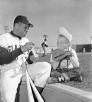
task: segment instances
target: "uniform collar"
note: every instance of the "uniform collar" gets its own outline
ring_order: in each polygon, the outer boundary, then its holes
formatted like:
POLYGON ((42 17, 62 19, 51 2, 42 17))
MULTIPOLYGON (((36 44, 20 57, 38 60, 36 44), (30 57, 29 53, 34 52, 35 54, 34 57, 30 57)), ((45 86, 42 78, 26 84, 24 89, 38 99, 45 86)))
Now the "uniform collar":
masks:
POLYGON ((10 34, 20 39, 21 39, 21 37, 13 33, 13 31, 11 31, 10 34))

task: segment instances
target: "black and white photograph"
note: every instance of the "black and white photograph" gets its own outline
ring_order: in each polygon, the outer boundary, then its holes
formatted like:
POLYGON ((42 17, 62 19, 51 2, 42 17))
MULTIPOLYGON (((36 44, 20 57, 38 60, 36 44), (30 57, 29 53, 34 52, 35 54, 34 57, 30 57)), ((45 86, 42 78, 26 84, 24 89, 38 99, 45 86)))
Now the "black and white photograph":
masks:
POLYGON ((92 102, 92 0, 0 0, 0 102, 92 102))

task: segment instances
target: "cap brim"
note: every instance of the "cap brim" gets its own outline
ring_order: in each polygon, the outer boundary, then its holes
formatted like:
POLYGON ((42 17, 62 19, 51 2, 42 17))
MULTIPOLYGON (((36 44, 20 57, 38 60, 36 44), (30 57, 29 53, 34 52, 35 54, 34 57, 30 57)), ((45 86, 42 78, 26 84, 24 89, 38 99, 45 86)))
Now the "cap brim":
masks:
POLYGON ((34 25, 30 23, 28 23, 29 28, 30 27, 34 27, 34 25))

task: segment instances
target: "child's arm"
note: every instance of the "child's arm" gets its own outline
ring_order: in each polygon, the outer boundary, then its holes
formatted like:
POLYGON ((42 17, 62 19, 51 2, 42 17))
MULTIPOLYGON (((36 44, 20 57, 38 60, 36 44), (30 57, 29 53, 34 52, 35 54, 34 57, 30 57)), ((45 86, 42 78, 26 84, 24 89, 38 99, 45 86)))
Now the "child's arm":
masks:
POLYGON ((57 49, 56 49, 52 51, 52 55, 54 60, 57 61, 63 60, 63 59, 69 55, 71 54, 69 53, 68 53, 65 51, 57 49))
POLYGON ((60 49, 56 49, 51 52, 52 53, 51 56, 50 61, 53 68, 54 69, 56 69, 58 66, 60 61, 64 60, 67 56, 71 56, 71 53, 69 51, 65 52, 67 51, 58 50, 60 49))
POLYGON ((59 62, 57 62, 53 59, 53 55, 51 53, 50 62, 53 69, 57 69, 59 62))

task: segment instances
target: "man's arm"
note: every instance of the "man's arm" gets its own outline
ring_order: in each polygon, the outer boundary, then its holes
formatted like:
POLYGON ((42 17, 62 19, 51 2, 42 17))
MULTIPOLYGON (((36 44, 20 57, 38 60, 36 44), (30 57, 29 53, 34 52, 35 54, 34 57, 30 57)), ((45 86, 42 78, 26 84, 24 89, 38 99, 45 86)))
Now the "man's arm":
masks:
POLYGON ((27 64, 32 64, 33 62, 30 58, 32 55, 33 57, 33 54, 31 50, 29 54, 29 55, 26 61, 29 63, 27 64))
POLYGON ((0 47, 0 65, 7 64, 15 60, 19 55, 23 53, 21 50, 21 48, 19 48, 11 52, 8 52, 8 50, 2 47, 0 47))
POLYGON ((31 50, 33 46, 33 43, 31 42, 29 42, 19 48, 11 52, 7 52, 9 51, 5 48, 0 46, 0 65, 7 64, 8 64, 15 60, 18 56, 24 52, 31 50))

